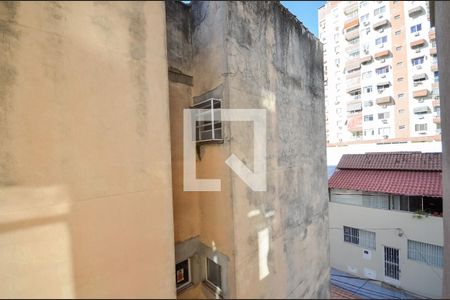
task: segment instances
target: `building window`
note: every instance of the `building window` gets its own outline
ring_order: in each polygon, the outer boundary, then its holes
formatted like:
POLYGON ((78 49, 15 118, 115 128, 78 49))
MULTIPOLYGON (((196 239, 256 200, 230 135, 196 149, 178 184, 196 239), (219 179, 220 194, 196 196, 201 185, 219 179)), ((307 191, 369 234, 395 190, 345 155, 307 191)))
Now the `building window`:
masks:
POLYGON ((359 230, 355 228, 344 226, 344 241, 349 243, 353 243, 354 244, 359 245, 359 230))
POLYGON ((395 35, 398 36, 401 34, 401 30, 399 30, 395 32, 395 35))
POLYGON ((398 94, 398 99, 400 99, 404 98, 404 94, 403 93, 399 93, 401 94, 398 94))
POLYGON ((390 115, 389 112, 382 112, 384 113, 379 113, 378 115, 378 119, 381 120, 388 119, 390 115))
POLYGON ((400 19, 400 15, 395 15, 394 18, 396 20, 400 19))
POLYGON ((389 72, 389 67, 387 66, 383 66, 385 67, 381 67, 376 69, 376 73, 377 75, 381 75, 385 74, 389 72))
POLYGON ((402 46, 398 46, 397 48, 396 46, 396 51, 400 51, 402 48, 402 46))
POLYGON ((374 134, 374 129, 365 129, 364 132, 364 136, 373 136, 374 134))
POLYGON ((361 22, 363 22, 368 21, 369 17, 369 14, 364 14, 366 15, 361 16, 361 19, 360 17, 361 22))
POLYGON ((430 244, 412 240, 408 240, 408 259, 413 260, 424 263, 428 265, 433 267, 442 268, 443 264, 443 247, 441 246, 430 244))
POLYGON ((344 232, 344 241, 350 243, 357 245, 358 245, 364 248, 375 249, 376 247, 376 236, 375 232, 368 231, 351 227, 345 226, 343 226, 344 232))
POLYGON ((414 33, 419 32, 423 29, 422 28, 421 24, 416 24, 418 25, 411 26, 411 33, 414 33))
POLYGON ((364 8, 363 7, 367 6, 368 2, 366 1, 362 1, 360 4, 360 8, 364 8))
POLYGON ((373 120, 373 114, 369 115, 365 115, 364 118, 364 122, 374 121, 373 120))
POLYGON ((339 33, 336 33, 334 36, 334 40, 337 41, 339 40, 339 33))
POLYGON ((377 45, 386 43, 387 41, 387 36, 384 36, 380 37, 375 40, 375 44, 377 45))
POLYGON ((374 15, 376 16, 385 12, 386 11, 386 7, 385 6, 381 6, 383 7, 380 7, 374 10, 374 15))
POLYGON ((340 51, 340 46, 336 46, 335 48, 335 52, 337 55, 340 51))
POLYGON ((381 127, 383 128, 378 128, 378 135, 387 136, 391 135, 390 134, 390 127, 381 127))
POLYGON ((212 285, 212 287, 220 290, 222 289, 221 272, 221 266, 212 260, 208 258, 206 258, 206 282, 211 285, 212 285))
POLYGON ((404 80, 404 78, 402 77, 400 77, 396 79, 398 80, 396 81, 400 82, 404 80))
POLYGON ((399 108, 398 113, 401 114, 405 113, 405 109, 400 109, 399 108))
POLYGON ((190 261, 190 260, 191 259, 187 259, 185 260, 180 262, 176 264, 176 286, 177 290, 180 290, 190 285, 191 283, 190 261))
POLYGON ((426 131, 427 129, 427 124, 425 123, 423 124, 415 124, 415 130, 416 132, 421 131, 426 131))
POLYGON ((401 65, 402 67, 403 63, 404 62, 400 61, 395 64, 400 67, 401 65))
POLYGON ((223 142, 222 134, 221 111, 221 100, 219 99, 211 98, 201 102, 191 107, 191 108, 196 109, 197 116, 193 116, 195 121, 196 129, 195 135, 195 139, 198 143, 205 142, 223 142))
POLYGON ((400 125, 399 128, 399 130, 402 130, 406 128, 406 125, 400 125))
POLYGON ((414 58, 410 61, 412 61, 412 64, 413 66, 420 65, 424 63, 424 56, 422 56, 420 57, 414 58))
POLYGON ((371 85, 369 86, 365 86, 363 89, 365 93, 371 93, 372 91, 372 86, 371 85))
POLYGON ((439 82, 439 75, 438 71, 435 71, 434 74, 434 82, 439 82))

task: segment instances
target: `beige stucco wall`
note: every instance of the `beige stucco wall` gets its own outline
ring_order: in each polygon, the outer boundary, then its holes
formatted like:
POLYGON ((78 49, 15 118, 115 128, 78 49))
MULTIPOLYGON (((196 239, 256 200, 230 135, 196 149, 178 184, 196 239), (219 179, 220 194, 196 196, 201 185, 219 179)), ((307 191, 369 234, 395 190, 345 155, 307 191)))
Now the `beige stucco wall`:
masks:
MULTIPOLYGON (((330 252, 331 266, 339 270, 361 277, 365 277, 364 268, 375 271, 377 280, 385 281, 384 272, 384 246, 399 249, 400 269, 400 275, 399 286, 404 289, 430 298, 440 298, 442 290, 442 279, 443 273, 441 268, 432 267, 424 263, 411 260, 407 258, 407 239, 443 246, 443 218, 430 216, 419 219, 413 217, 413 213, 370 208, 330 202, 329 207, 330 237, 330 252), (343 231, 343 225, 368 230, 376 233, 376 250, 371 250, 371 260, 363 259, 363 247, 344 242, 343 231), (399 237, 399 231, 395 228, 401 228, 403 235, 399 237)), ((351 194, 358 194, 352 190, 351 194)))
POLYGON ((0 8, 0 256, 0 297, 175 297, 173 231, 167 71, 164 4, 160 2, 142 3, 122 3, 2 2, 0 8))

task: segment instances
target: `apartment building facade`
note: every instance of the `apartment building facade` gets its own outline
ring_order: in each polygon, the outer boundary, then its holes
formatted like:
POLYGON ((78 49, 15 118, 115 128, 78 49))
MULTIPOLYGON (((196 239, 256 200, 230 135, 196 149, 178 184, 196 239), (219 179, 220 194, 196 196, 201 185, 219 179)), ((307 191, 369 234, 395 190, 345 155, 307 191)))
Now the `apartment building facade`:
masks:
POLYGON ((442 170, 442 153, 403 152, 391 153, 371 153, 351 155, 344 155, 338 165, 337 170, 329 180, 330 196, 330 255, 332 267, 356 277, 366 278, 398 287, 419 296, 434 298, 441 298, 442 292, 443 262, 444 258, 443 245, 444 241, 443 233, 442 170))
POLYGON ((396 142, 421 141, 440 141, 440 124, 439 77, 434 28, 430 27, 428 1, 331 1, 319 9, 319 35, 324 47, 325 98, 327 121, 327 144, 332 145, 347 143, 396 142))
POLYGON ((12 2, 0 2, 0 268, 0 298, 289 298, 327 298, 329 293, 328 225, 325 156, 325 128, 323 94, 322 45, 303 25, 278 2, 224 2, 194 1, 190 6, 179 1, 165 2, 12 2), (266 191, 253 191, 225 162, 233 153, 253 172, 253 122, 224 122, 214 142, 192 141, 194 178, 220 180, 221 191, 186 191, 184 183, 184 110, 216 98, 221 108, 264 110, 266 118, 266 191))

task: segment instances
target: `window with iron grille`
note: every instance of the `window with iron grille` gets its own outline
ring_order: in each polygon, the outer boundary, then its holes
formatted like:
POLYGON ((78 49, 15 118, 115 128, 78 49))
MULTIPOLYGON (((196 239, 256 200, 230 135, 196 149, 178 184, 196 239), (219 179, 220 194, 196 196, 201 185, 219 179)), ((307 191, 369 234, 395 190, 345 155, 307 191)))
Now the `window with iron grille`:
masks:
POLYGON ((219 99, 211 98, 194 105, 190 108, 196 109, 196 115, 192 117, 195 119, 195 139, 197 143, 216 142, 223 142, 222 126, 221 117, 221 100, 219 99))
POLYGON ((219 264, 208 258, 206 258, 206 282, 210 285, 215 289, 217 289, 221 290, 222 288, 221 267, 219 264))
POLYGON ((422 262, 434 267, 442 268, 443 264, 443 247, 431 244, 416 241, 412 240, 408 240, 408 259, 417 261, 422 262))
POLYGON ((344 241, 350 243, 357 245, 358 245, 364 248, 375 249, 376 247, 376 236, 375 232, 368 231, 356 228, 345 226, 344 227, 344 241))

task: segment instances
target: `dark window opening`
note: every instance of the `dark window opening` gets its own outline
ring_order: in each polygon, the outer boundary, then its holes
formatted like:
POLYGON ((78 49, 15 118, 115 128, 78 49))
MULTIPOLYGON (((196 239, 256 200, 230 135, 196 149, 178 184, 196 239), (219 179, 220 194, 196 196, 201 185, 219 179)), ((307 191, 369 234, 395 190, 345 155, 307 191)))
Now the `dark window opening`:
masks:
POLYGON ((443 209, 442 198, 434 197, 423 197, 423 210, 428 213, 434 216, 442 216, 443 209))
POLYGON ((176 286, 177 290, 183 289, 184 288, 191 284, 190 273, 190 266, 189 259, 180 262, 176 264, 176 286))
POLYGON ((222 287, 221 274, 221 266, 210 259, 208 258, 206 259, 207 267, 206 281, 214 287, 217 288, 221 289, 222 287))

